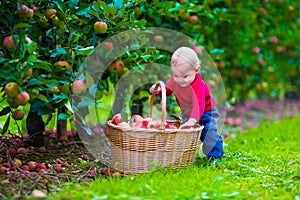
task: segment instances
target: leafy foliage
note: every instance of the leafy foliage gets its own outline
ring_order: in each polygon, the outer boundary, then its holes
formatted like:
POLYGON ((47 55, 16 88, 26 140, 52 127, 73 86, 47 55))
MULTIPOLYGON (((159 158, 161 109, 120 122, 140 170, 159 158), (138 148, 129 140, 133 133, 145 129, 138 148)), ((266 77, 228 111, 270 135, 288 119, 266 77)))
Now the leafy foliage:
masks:
MULTIPOLYGON (((233 103, 238 99, 293 96, 299 94, 299 49, 297 45, 299 41, 299 5, 297 1, 267 1, 259 0, 248 2, 234 2, 230 0, 182 1, 149 1, 145 0, 131 1, 116 0, 112 1, 98 1, 83 0, 62 1, 11 0, 0 3, 1 26, 1 42, 8 36, 13 36, 15 43, 11 49, 1 45, 0 65, 1 63, 0 87, 4 87, 9 82, 13 81, 18 83, 21 91, 27 91, 30 95, 30 103, 33 109, 41 115, 49 115, 57 109, 70 104, 69 92, 73 81, 84 59, 91 54, 95 47, 110 37, 126 30, 134 30, 144 27, 162 27, 178 31, 191 37, 204 48, 208 51, 220 70, 225 85, 228 102, 233 103), (105 22, 108 26, 107 32, 103 34, 96 34, 93 27, 96 21, 105 22), (62 61, 69 63, 66 65, 57 64, 62 61), (32 69, 32 75, 28 76, 28 70, 32 69), (22 11, 25 4, 27 11, 22 11)), ((169 65, 170 54, 157 48, 133 51, 119 58, 124 64, 123 75, 126 70, 133 70, 143 73, 145 63, 157 62, 169 65)), ((116 83, 123 74, 108 71, 103 78, 97 95, 101 97, 111 90, 108 82, 116 83)), ((148 90, 147 86, 141 90, 148 90)))

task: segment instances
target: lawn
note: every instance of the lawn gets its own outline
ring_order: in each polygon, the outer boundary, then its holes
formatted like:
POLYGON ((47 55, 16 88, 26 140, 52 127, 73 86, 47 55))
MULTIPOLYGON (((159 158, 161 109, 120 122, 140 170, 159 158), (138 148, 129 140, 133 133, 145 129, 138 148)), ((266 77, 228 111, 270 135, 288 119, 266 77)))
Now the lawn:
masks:
POLYGON ((300 121, 300 117, 297 117, 273 122, 263 122, 259 127, 250 129, 242 133, 238 133, 236 139, 228 138, 225 142, 224 146, 226 153, 224 159, 220 162, 212 164, 208 162, 200 156, 193 165, 187 168, 174 171, 166 169, 134 176, 128 176, 121 178, 98 178, 86 184, 71 183, 65 184, 63 188, 59 189, 57 193, 47 196, 47 199, 226 199, 230 198, 239 199, 300 199, 300 153, 299 149, 300 143, 299 125, 300 121))

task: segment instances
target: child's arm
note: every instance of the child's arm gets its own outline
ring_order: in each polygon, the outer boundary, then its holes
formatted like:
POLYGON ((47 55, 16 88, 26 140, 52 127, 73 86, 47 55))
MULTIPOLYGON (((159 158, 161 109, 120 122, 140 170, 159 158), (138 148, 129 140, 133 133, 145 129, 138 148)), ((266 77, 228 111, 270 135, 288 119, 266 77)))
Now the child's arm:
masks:
POLYGON ((180 126, 180 129, 189 128, 194 126, 195 124, 196 126, 197 120, 193 118, 189 118, 189 120, 180 126))

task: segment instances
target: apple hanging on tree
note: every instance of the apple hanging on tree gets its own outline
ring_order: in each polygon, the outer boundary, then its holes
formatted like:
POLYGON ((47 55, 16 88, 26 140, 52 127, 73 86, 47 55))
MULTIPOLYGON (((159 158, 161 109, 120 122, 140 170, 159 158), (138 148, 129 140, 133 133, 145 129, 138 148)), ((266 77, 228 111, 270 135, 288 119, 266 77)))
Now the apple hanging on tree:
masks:
POLYGON ((29 93, 26 91, 22 92, 19 92, 15 97, 15 102, 19 105, 25 105, 29 102, 30 98, 29 93))
POLYGON ((85 92, 86 90, 86 83, 82 80, 75 80, 72 85, 72 90, 73 94, 77 95, 85 92))
POLYGON ((101 21, 97 21, 96 23, 95 21, 94 28, 95 32, 98 34, 103 34, 107 32, 107 28, 108 28, 106 23, 101 21))
POLYGON ((12 113, 12 115, 13 119, 18 120, 22 120, 23 119, 25 114, 23 110, 14 110, 12 113))
POLYGON ((19 87, 17 83, 15 82, 10 82, 6 84, 4 89, 7 96, 10 97, 15 97, 19 92, 19 87))

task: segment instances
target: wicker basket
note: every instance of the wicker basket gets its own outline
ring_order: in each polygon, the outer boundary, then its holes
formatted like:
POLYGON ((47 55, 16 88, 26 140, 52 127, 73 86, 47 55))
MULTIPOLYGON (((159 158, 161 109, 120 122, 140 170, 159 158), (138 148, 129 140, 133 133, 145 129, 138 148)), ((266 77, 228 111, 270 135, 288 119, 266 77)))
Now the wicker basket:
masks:
MULTIPOLYGON (((161 87, 162 93, 162 108, 161 125, 160 129, 138 128, 132 127, 128 128, 124 128, 115 125, 109 121, 107 122, 108 128, 108 137, 111 143, 111 147, 113 166, 114 169, 127 174, 136 174, 165 167, 171 167, 174 169, 178 169, 190 165, 193 161, 197 150, 200 144, 199 139, 203 126, 198 125, 189 129, 165 129, 166 117, 167 116, 166 109, 166 92, 164 83, 160 80, 156 85, 156 87, 161 87)), ((156 95, 151 95, 148 117, 152 117, 152 109, 156 95)))

